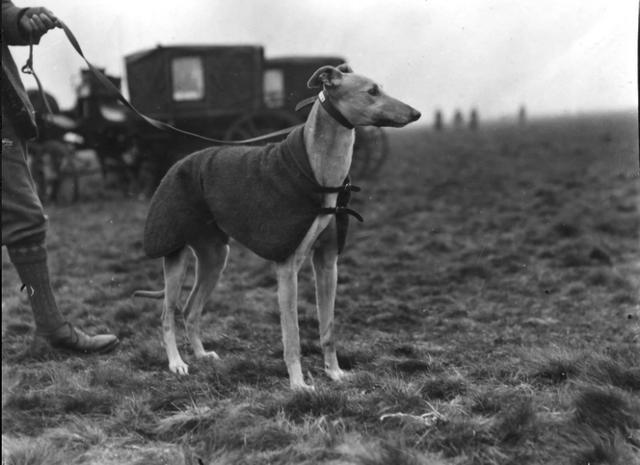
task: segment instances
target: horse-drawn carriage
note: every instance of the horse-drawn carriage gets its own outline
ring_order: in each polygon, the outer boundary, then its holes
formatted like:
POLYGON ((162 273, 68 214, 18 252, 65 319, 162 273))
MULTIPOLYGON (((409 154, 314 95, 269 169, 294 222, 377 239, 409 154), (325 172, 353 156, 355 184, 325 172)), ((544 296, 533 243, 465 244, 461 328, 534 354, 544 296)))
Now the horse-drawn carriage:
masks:
MULTIPOLYGON (((37 90, 28 90, 29 97, 34 105, 39 132, 37 139, 29 144, 31 170, 42 200, 60 203, 72 203, 79 198, 81 176, 99 171, 105 181, 110 173, 114 173, 113 179, 126 190, 138 182, 139 166, 132 124, 133 116, 129 110, 119 103, 114 93, 102 85, 89 70, 81 70, 80 82, 76 90, 77 96, 76 104, 70 109, 61 111, 54 97, 46 92, 41 93, 37 90), (81 154, 86 149, 90 150, 97 156, 98 166, 81 154)), ((120 88, 120 77, 106 76, 116 87, 120 88)))
MULTIPOLYGON (((159 46, 126 56, 125 61, 130 101, 137 110, 150 117, 189 132, 216 139, 243 140, 303 123, 308 113, 308 107, 296 113, 295 107, 298 102, 315 94, 306 86, 307 78, 322 65, 337 65, 344 62, 343 58, 334 56, 265 58, 262 46, 159 46)), ((169 167, 190 152, 208 146, 210 142, 176 132, 157 129, 118 102, 114 91, 105 88, 88 70, 83 70, 76 108, 67 114, 76 121, 75 130, 84 138, 84 146, 95 149, 104 175, 113 170, 120 172, 128 184, 137 183, 138 188, 150 194, 169 167)), ((378 128, 357 128, 354 161, 352 176, 359 179, 373 176, 385 160, 387 150, 386 135, 378 128)), ((120 80, 110 76, 110 80, 116 87, 120 87, 120 80)))

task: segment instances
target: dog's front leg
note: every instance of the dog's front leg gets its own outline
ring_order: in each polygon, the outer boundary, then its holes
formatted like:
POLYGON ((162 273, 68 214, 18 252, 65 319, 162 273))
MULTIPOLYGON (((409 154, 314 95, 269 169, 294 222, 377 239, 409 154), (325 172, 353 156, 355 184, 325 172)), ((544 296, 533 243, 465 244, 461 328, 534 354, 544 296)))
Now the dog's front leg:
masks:
POLYGON ((317 307, 321 347, 323 351, 325 372, 333 381, 338 381, 347 377, 346 373, 339 367, 334 339, 334 315, 338 268, 337 261, 338 256, 335 240, 314 250, 312 261, 315 278, 317 307))
POLYGON ((300 360, 300 347, 297 299, 298 272, 304 260, 308 255, 315 241, 329 223, 330 219, 329 215, 324 215, 316 218, 297 249, 286 261, 277 264, 278 290, 278 296, 281 318, 281 323, 283 338, 284 358, 289 374, 291 388, 312 390, 314 388, 306 384, 303 378, 300 360))
POLYGON ((297 301, 297 278, 299 266, 294 259, 289 261, 277 267, 278 287, 278 301, 280 310, 284 355, 284 359, 289 375, 291 388, 297 390, 309 390, 313 388, 305 383, 302 372, 300 358, 301 353, 300 346, 297 301))

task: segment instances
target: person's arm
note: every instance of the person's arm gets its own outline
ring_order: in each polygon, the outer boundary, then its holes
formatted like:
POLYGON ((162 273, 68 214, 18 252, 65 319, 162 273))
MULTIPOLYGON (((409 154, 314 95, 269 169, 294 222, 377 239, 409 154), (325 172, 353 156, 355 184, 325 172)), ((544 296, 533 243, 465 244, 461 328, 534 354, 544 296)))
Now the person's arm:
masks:
POLYGON ((49 30, 59 26, 58 18, 48 9, 42 7, 30 8, 19 8, 14 5, 11 0, 2 0, 2 28, 6 43, 9 45, 27 45, 31 43, 37 44, 42 36, 49 30))

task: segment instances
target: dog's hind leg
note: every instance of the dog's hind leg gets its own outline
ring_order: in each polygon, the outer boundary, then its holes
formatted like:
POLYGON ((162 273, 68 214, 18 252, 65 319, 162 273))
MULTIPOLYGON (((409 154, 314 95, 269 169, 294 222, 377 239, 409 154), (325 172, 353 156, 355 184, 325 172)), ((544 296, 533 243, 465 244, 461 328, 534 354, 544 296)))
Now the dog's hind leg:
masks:
POLYGON ((177 348, 175 330, 175 311, 181 311, 179 302, 181 290, 185 275, 189 252, 186 247, 178 251, 164 257, 164 278, 165 282, 162 323, 163 338, 171 372, 179 374, 188 374, 188 366, 182 359, 177 348))
POLYGON ((325 372, 332 380, 338 381, 343 379, 348 375, 339 367, 334 339, 334 314, 337 283, 337 259, 338 255, 335 237, 331 236, 331 240, 325 240, 313 251, 312 262, 315 277, 317 309, 319 325, 320 341, 323 352, 325 372))
POLYGON ((201 317, 204 305, 210 296, 218 281, 225 267, 229 251, 229 246, 216 238, 203 237, 189 244, 196 258, 195 282, 185 306, 186 328, 188 337, 192 346, 196 358, 208 357, 219 360, 218 354, 214 351, 205 352, 200 336, 201 317))

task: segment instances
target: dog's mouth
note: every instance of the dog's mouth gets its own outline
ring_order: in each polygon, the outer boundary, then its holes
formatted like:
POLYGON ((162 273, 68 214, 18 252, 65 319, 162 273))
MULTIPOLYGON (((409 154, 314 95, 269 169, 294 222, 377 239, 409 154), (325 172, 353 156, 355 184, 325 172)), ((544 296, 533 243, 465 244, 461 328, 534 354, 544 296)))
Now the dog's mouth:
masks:
POLYGON ((387 118, 383 118, 377 120, 374 125, 378 127, 391 127, 400 128, 405 126, 412 121, 408 119, 404 121, 400 121, 387 118))

